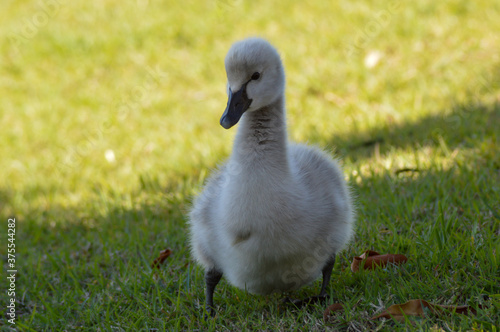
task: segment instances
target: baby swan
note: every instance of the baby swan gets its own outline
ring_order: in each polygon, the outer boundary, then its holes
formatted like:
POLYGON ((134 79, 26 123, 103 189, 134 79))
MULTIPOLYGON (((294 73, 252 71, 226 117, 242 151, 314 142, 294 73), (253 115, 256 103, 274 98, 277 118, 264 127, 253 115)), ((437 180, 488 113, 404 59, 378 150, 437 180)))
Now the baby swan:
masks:
POLYGON ((230 158, 208 181, 203 192, 195 199, 190 215, 190 237, 193 256, 205 268, 206 294, 206 310, 214 315, 213 296, 215 288, 223 274, 232 285, 256 294, 267 294, 295 290, 313 281, 322 273, 323 283, 318 298, 326 297, 326 288, 329 282, 337 252, 342 249, 351 237, 354 215, 350 192, 337 163, 327 154, 316 148, 287 142, 284 100, 285 75, 280 56, 271 44, 261 38, 250 38, 235 43, 230 49, 225 59, 229 101, 219 122, 226 130, 240 122, 230 158))

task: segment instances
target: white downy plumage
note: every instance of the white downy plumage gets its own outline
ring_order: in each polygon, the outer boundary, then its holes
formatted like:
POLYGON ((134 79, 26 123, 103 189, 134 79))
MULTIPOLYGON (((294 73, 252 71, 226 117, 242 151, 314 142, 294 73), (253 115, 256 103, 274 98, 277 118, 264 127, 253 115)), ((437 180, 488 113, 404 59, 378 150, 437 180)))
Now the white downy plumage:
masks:
POLYGON ((250 38, 235 43, 228 52, 225 61, 228 83, 228 105, 220 121, 223 128, 228 128, 240 122, 232 153, 229 159, 208 181, 203 192, 196 199, 190 213, 190 231, 192 252, 195 258, 206 270, 207 292, 207 309, 212 310, 212 297, 214 289, 222 275, 234 286, 258 294, 295 290, 315 280, 323 270, 324 283, 320 296, 326 296, 325 287, 329 280, 336 253, 344 247, 351 237, 354 219, 354 212, 350 193, 338 164, 327 154, 317 148, 288 142, 286 129, 284 96, 285 76, 280 56, 271 44, 261 38, 250 38))

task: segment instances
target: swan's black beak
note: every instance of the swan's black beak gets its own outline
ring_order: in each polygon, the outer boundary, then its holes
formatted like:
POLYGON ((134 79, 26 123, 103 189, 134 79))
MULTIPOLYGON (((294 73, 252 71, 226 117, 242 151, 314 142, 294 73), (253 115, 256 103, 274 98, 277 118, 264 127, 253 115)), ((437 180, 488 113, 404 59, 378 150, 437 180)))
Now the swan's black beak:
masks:
POLYGON ((237 92, 233 93, 229 87, 229 96, 227 106, 220 120, 221 127, 228 129, 235 125, 239 120, 243 114, 249 107, 253 99, 248 99, 246 91, 247 81, 237 92))

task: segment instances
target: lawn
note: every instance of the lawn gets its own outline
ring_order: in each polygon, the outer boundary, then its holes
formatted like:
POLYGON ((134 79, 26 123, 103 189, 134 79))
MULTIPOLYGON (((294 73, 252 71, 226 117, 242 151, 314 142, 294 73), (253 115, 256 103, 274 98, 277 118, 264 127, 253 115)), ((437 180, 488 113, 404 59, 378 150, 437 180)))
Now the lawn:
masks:
MULTIPOLYGON (((0 284, 0 329, 10 328, 7 305, 14 297, 16 310, 15 327, 20 331, 46 331, 278 330, 357 331, 372 330, 499 331, 500 320, 500 1, 430 1, 246 1, 242 0, 182 1, 139 0, 128 2, 105 0, 98 2, 50 0, 26 1, 2 1, 0 40, 0 199, 2 276, 0 284), (356 236, 337 260, 332 277, 329 302, 299 309, 282 306, 282 295, 256 296, 234 288, 223 280, 216 290, 217 317, 203 321, 204 286, 203 271, 190 257, 186 219, 193 196, 199 192, 211 171, 229 155, 236 129, 224 130, 218 123, 226 104, 224 57, 232 42, 253 35, 265 37, 279 49, 286 69, 289 136, 293 140, 316 145, 339 157, 357 201, 356 236), (457 314, 409 318, 403 322, 369 319, 386 307, 413 299, 423 299, 439 305, 468 305, 477 310, 477 315, 457 314), (354 273, 349 268, 352 258, 369 249, 408 256, 407 264, 354 273), (9 295, 7 243, 15 242, 15 296, 9 295), (342 302, 346 309, 323 321, 323 312, 328 303, 342 302), (151 262, 167 247, 173 253, 159 269, 151 269, 151 262), (15 241, 8 242, 8 218, 15 219, 15 241)), ((321 285, 319 281, 290 295, 298 298, 314 295, 321 285)))

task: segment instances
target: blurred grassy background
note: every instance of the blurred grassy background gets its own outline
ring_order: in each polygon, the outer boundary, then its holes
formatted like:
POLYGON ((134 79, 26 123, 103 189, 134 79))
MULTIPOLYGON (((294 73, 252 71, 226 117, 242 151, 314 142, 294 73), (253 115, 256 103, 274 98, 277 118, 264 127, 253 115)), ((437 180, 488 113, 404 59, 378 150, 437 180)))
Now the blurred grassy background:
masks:
MULTIPOLYGON (((470 231, 476 221, 491 238, 498 230, 500 163, 498 140, 500 124, 500 3, 495 1, 390 1, 386 2, 258 1, 229 0, 209 1, 55 1, 2 1, 0 13, 0 116, 3 127, 0 133, 0 216, 15 216, 18 222, 18 244, 24 260, 18 263, 26 278, 19 279, 20 286, 32 299, 23 303, 22 319, 33 319, 35 326, 57 326, 55 316, 44 319, 32 311, 41 300, 47 300, 48 281, 29 287, 36 275, 80 263, 81 272, 90 261, 72 262, 71 255, 90 244, 97 247, 87 259, 95 263, 96 256, 111 265, 115 253, 128 263, 111 268, 96 267, 97 274, 128 270, 135 254, 146 265, 162 247, 171 246, 177 254, 171 265, 180 269, 189 262, 184 222, 191 196, 198 191, 211 169, 230 153, 235 130, 224 131, 217 122, 226 104, 223 58, 232 42, 254 34, 268 39, 280 50, 286 70, 289 134, 292 139, 317 144, 341 156, 346 173, 360 200, 359 232, 351 251, 387 244, 387 238, 372 237, 372 231, 400 221, 403 232, 411 232, 415 218, 432 223, 439 213, 437 201, 442 200, 456 220, 472 220, 463 227, 470 231)), ((201 278, 195 289, 187 288, 195 299, 202 298, 201 278)), ((396 240, 408 247, 417 235, 407 234, 396 240)), ((177 327, 193 327, 180 319, 173 315, 177 327)), ((75 326, 93 325, 80 316, 75 326)), ((173 289, 183 283, 174 279, 173 289)), ((44 302, 42 312, 51 305, 44 302)), ((61 280, 61 288, 70 287, 61 280)))
POLYGON ((438 122, 452 113, 455 106, 478 102, 490 105, 497 96, 499 66, 498 5, 493 2, 421 2, 414 4, 393 1, 380 6, 366 2, 329 4, 292 2, 291 3, 227 1, 173 3, 154 1, 137 1, 125 5, 111 0, 98 3, 9 1, 2 11, 2 122, 7 126, 2 132, 1 187, 8 191, 7 200, 15 199, 17 207, 60 203, 76 205, 92 196, 95 185, 126 192, 138 186, 140 176, 158 177, 163 184, 211 165, 230 151, 233 132, 220 130, 217 120, 226 103, 223 58, 232 42, 250 35, 260 35, 271 40, 282 53, 287 71, 287 97, 291 138, 338 145, 329 139, 335 134, 342 146, 364 139, 371 130, 396 128, 432 116, 436 117, 436 127, 460 126, 460 120, 438 122), (381 57, 376 66, 368 69, 363 60, 372 53, 381 57), (113 151, 115 162, 110 162, 104 157, 107 150, 113 151))

